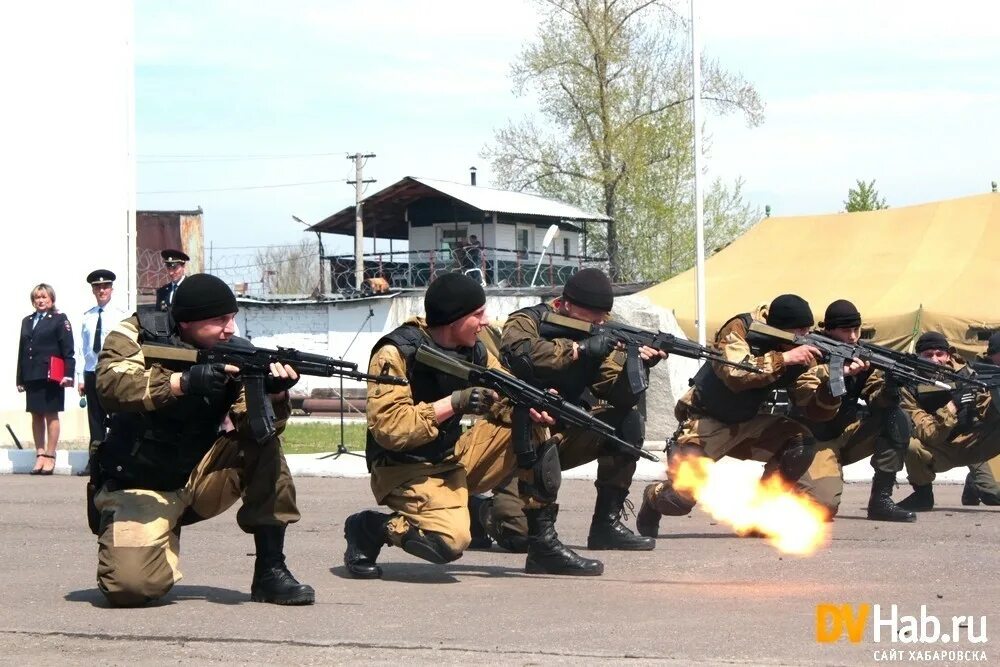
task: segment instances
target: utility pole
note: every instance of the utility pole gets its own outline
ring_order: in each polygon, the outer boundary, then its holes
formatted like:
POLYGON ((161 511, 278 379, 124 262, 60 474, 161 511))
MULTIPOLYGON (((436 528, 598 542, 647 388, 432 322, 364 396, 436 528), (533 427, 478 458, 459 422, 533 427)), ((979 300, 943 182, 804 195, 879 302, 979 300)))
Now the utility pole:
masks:
POLYGON ((376 157, 374 153, 363 154, 357 153, 346 157, 354 161, 356 174, 355 180, 346 183, 355 185, 356 204, 355 227, 355 288, 360 291, 364 281, 363 232, 362 197, 364 185, 368 183, 375 183, 375 179, 363 179, 363 168, 366 163, 367 159, 376 157))

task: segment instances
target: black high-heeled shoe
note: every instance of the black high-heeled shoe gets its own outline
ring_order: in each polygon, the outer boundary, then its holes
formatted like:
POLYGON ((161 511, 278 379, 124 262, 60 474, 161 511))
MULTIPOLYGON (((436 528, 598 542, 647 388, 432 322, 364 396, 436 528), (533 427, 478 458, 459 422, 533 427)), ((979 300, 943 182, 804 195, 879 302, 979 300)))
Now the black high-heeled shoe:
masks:
POLYGON ((36 473, 31 474, 46 475, 44 476, 53 475, 56 456, 52 455, 44 454, 40 454, 37 456, 51 459, 53 462, 53 468, 47 470, 41 469, 36 473))

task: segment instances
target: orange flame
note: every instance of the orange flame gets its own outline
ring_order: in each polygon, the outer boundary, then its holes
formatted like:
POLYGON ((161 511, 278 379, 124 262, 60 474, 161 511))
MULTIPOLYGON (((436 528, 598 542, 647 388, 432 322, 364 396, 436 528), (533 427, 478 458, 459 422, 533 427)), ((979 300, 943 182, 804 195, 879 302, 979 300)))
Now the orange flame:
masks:
POLYGON ((809 556, 829 542, 830 526, 826 521, 827 510, 811 498, 789 486, 776 475, 762 480, 742 467, 718 466, 708 457, 685 454, 672 458, 670 476, 674 489, 693 498, 716 519, 732 526, 738 534, 743 535, 757 531, 782 553, 809 556))

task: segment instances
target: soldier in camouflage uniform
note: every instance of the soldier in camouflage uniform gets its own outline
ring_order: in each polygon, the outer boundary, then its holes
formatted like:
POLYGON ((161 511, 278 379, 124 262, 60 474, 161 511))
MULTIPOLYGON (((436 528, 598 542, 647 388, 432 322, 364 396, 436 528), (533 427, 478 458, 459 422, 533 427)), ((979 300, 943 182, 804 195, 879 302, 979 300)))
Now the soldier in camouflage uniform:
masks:
MULTIPOLYGON (((934 507, 932 485, 937 473, 961 466, 972 466, 985 463, 1000 454, 1000 415, 991 392, 964 385, 949 392, 918 387, 915 391, 903 390, 902 407, 911 419, 913 431, 906 457, 906 465, 909 481, 915 491, 897 505, 913 511, 927 511, 934 507)), ((915 351, 923 358, 945 366, 961 374, 974 373, 948 342, 944 335, 938 332, 927 332, 918 337, 915 351)))
MULTIPOLYGON (((620 438, 641 448, 644 434, 644 419, 636 406, 641 397, 631 390, 624 369, 626 351, 615 348, 614 341, 603 335, 591 336, 584 334, 574 337, 564 329, 554 328, 543 320, 547 313, 555 313, 598 325, 609 319, 614 302, 611 282, 601 270, 592 268, 578 271, 567 281, 561 297, 512 313, 504 325, 501 346, 503 362, 519 377, 543 389, 555 388, 563 398, 591 407, 598 418, 616 427, 620 438)), ((578 427, 564 428, 557 424, 553 429, 559 436, 559 456, 562 469, 566 470, 598 460, 596 482, 597 496, 587 543, 588 548, 599 550, 652 550, 656 545, 654 539, 635 535, 621 521, 637 461, 633 455, 606 451, 600 434, 578 427)), ((501 547, 514 551, 522 551, 526 526, 521 504, 511 483, 496 489, 492 500, 487 501, 473 514, 475 532, 477 517, 501 547)), ((665 357, 665 353, 643 346, 637 351, 647 369, 665 357)))
POLYGON ((374 374, 387 373, 408 378, 409 386, 370 385, 367 401, 368 434, 366 452, 371 472, 371 486, 376 502, 390 508, 391 514, 367 510, 349 516, 345 522, 345 567, 357 578, 379 578, 383 573, 376 561, 384 545, 392 545, 431 563, 444 564, 459 559, 472 540, 468 507, 469 495, 489 490, 514 473, 518 477, 528 523, 528 543, 525 572, 598 576, 604 569, 599 561, 582 558, 560 542, 554 528, 557 513, 558 461, 552 454, 556 444, 545 441, 550 417, 532 410, 529 443, 514 442, 511 408, 490 389, 475 386, 416 362, 416 351, 424 345, 449 356, 492 369, 503 369, 477 336, 486 324, 485 294, 480 284, 463 274, 451 273, 439 277, 429 286, 425 296, 426 319, 414 317, 378 341, 373 349, 369 369, 374 374), (481 416, 463 433, 462 415, 481 416))
MULTIPOLYGON (((785 350, 751 347, 747 335, 754 320, 797 335, 807 334, 814 322, 810 307, 799 295, 787 294, 775 298, 768 308, 735 316, 723 325, 715 337, 716 344, 729 361, 740 362, 751 359, 762 372, 758 373, 720 364, 704 364, 692 381, 693 386, 678 402, 674 412, 680 423, 677 451, 695 453, 717 460, 724 456, 765 462, 765 476, 778 475, 792 486, 808 469, 814 457, 815 440, 808 428, 801 423, 785 416, 761 413, 761 409, 774 389, 786 388, 791 403, 801 416, 816 422, 828 421, 837 413, 841 401, 830 394, 828 366, 815 364, 821 353, 816 347, 804 345, 785 350)), ((642 535, 656 536, 661 515, 687 515, 695 505, 694 499, 674 489, 669 480, 646 487, 636 526, 642 535)), ((867 366, 853 359, 845 368, 845 378, 862 372, 867 366)))
MULTIPOLYGON (((1000 473, 1000 458, 995 457, 989 461, 969 466, 970 471, 966 478, 961 501, 964 506, 976 506, 981 503, 986 505, 995 506, 1000 505, 1000 483, 996 480, 1000 473)), ((994 332, 988 340, 987 350, 976 358, 977 363, 989 366, 1000 366, 1000 332, 994 332)))
MULTIPOLYGON (((829 510, 831 518, 838 513, 843 489, 843 467, 870 457, 874 473, 867 515, 872 520, 911 522, 917 520, 914 513, 897 507, 891 500, 897 473, 902 470, 910 435, 909 419, 899 407, 900 391, 896 382, 888 381, 880 370, 870 370, 845 380, 847 392, 841 399, 841 406, 834 418, 824 422, 814 422, 800 418, 810 429, 817 441, 817 452, 808 470, 798 481, 798 485, 829 510), (863 419, 859 418, 859 402, 863 398, 869 411, 863 419)), ((823 335, 847 344, 857 344, 860 338, 861 314, 850 300, 837 300, 830 304, 820 325, 823 335)))
MULTIPOLYGON (((236 521, 245 532, 253 534, 257 555, 251 590, 252 601, 294 605, 314 603, 313 589, 296 581, 285 565, 283 546, 286 525, 299 519, 294 486, 276 435, 259 444, 249 433, 245 392, 236 367, 219 364, 197 364, 180 371, 145 359, 143 343, 205 349, 232 338, 237 304, 232 291, 217 277, 198 273, 180 284, 171 307, 172 319, 164 313, 130 317, 109 332, 100 355, 97 370, 97 390, 102 403, 112 415, 109 434, 96 453, 89 490, 91 528, 98 536, 98 588, 114 606, 139 606, 164 596, 180 578, 178 545, 182 526, 219 515, 242 498, 236 521), (234 430, 219 432, 227 417, 234 430)), ((274 409, 279 434, 290 412, 288 390, 298 379, 294 369, 274 363, 265 384, 274 409)))

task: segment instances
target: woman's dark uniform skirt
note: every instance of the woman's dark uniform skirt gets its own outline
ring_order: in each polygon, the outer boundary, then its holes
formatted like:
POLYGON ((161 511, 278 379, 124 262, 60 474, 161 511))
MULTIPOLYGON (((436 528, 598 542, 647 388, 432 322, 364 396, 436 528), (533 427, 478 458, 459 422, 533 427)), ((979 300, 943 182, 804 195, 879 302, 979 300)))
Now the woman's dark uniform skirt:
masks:
POLYGON ((26 412, 35 413, 49 413, 60 412, 64 410, 64 404, 65 388, 59 384, 48 380, 36 380, 25 383, 26 405, 26 412))

